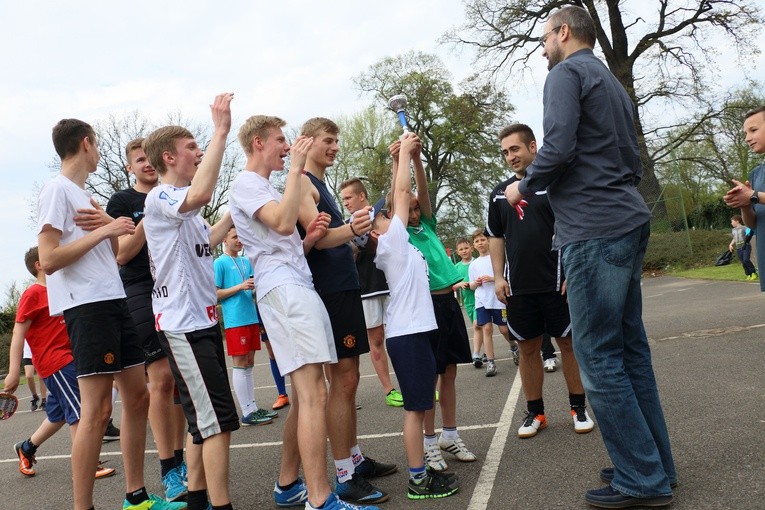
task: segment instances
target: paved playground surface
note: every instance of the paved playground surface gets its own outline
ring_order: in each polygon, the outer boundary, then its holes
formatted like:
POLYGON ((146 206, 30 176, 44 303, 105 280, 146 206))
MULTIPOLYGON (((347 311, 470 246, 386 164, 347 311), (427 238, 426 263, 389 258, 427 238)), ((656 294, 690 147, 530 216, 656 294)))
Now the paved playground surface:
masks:
MULTIPOLYGON (((756 283, 689 280, 663 276, 643 280, 644 320, 652 346, 655 367, 680 479, 672 509, 765 509, 765 298, 756 283)), ((387 407, 369 358, 363 356, 358 401, 360 443, 365 453, 380 460, 397 462, 399 473, 373 481, 392 498, 379 506, 384 510, 414 509, 473 510, 496 509, 585 509, 584 490, 601 486, 596 472, 609 464, 598 430, 586 435, 574 434, 561 370, 545 375, 545 401, 549 426, 533 439, 519 440, 516 433, 525 409, 519 378, 501 337, 495 337, 499 374, 492 379, 470 365, 458 367, 458 420, 461 437, 479 460, 463 464, 445 453, 449 468, 460 475, 461 491, 448 499, 411 502, 406 497, 406 466, 401 434, 403 409, 387 407)), ((70 440, 64 429, 38 450, 35 478, 24 478, 18 471, 12 444, 28 437, 44 418, 43 412, 29 413, 29 394, 25 385, 18 392, 21 409, 11 420, 0 422, 0 479, 10 508, 71 509, 70 440)), ((233 506, 240 509, 275 508, 271 493, 278 468, 281 428, 279 419, 269 426, 244 427, 232 435, 231 490, 233 506)), ((101 457, 118 470, 117 476, 96 482, 95 508, 120 509, 125 490, 118 444, 104 444, 101 457)), ((256 394, 261 406, 272 403, 276 394, 264 354, 256 356, 256 394)), ((148 491, 161 493, 158 462, 149 433, 145 468, 148 491)))

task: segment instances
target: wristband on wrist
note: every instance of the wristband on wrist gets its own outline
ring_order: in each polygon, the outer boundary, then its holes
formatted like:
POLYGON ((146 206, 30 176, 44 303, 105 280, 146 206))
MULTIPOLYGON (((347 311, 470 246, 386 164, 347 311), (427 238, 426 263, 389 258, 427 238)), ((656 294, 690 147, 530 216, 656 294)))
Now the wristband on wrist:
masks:
POLYGON ((352 224, 352 222, 349 222, 350 229, 354 236, 356 237, 360 237, 358 233, 355 230, 352 224))

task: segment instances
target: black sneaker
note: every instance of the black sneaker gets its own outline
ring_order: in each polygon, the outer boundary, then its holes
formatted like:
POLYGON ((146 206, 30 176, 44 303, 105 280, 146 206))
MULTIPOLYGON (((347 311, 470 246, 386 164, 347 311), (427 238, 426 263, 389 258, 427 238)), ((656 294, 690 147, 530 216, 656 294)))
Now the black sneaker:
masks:
POLYGON ((120 429, 113 425, 113 420, 110 418, 106 428, 105 433, 103 437, 102 442, 116 441, 120 439, 120 429))
POLYGON ((370 457, 365 456, 364 460, 359 465, 355 467, 355 472, 364 478, 369 479, 386 476, 395 473, 397 470, 397 465, 390 463, 383 463, 375 460, 370 457))
POLYGON ((378 489, 372 485, 358 473, 354 473, 351 479, 345 482, 336 481, 336 485, 335 492, 340 499, 357 504, 371 504, 380 503, 388 500, 389 495, 378 489))
POLYGON ((40 399, 39 399, 38 395, 34 394, 32 398, 30 403, 31 405, 31 411, 33 412, 37 410, 39 406, 38 405, 40 399))
POLYGON ((39 406, 40 410, 44 410, 46 409, 46 405, 47 403, 46 398, 42 398, 39 406))
POLYGON ((425 477, 419 483, 415 483, 413 480, 409 479, 407 498, 413 500, 445 498, 454 494, 459 490, 456 478, 445 473, 428 470, 425 477))

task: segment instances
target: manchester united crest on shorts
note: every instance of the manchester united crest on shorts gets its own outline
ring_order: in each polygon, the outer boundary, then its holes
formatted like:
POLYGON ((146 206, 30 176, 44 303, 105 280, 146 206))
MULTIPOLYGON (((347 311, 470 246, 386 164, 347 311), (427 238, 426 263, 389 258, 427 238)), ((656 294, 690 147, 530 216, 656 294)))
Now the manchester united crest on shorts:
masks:
POLYGON ((346 335, 343 340, 343 344, 345 347, 350 349, 355 347, 356 345, 356 339, 354 335, 346 335))
POLYGON ((111 365, 115 362, 115 357, 113 353, 109 352, 104 355, 104 361, 107 365, 111 365))

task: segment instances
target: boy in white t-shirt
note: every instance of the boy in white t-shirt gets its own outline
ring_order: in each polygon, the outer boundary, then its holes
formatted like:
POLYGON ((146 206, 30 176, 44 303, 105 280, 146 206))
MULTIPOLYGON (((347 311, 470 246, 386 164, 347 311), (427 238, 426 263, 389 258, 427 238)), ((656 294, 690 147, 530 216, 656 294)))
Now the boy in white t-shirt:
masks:
POLYGON ((103 211, 84 189, 87 177, 96 170, 99 158, 95 132, 89 124, 76 119, 63 119, 53 129, 53 144, 61 160, 61 173, 42 187, 38 203, 38 239, 40 263, 47 276, 49 310, 52 316, 63 314, 72 348, 81 399, 81 414, 77 432, 72 445, 73 500, 75 510, 93 509, 93 487, 103 435, 111 413, 112 384, 115 380, 119 385, 123 403, 120 444, 125 468, 126 496, 123 509, 184 509, 186 504, 170 503, 146 492, 144 485, 143 465, 148 406, 148 398, 144 372, 144 356, 140 340, 128 310, 116 260, 119 236, 134 233, 135 229, 132 219, 124 217, 113 219, 103 211))
POLYGON ((429 339, 429 332, 438 329, 428 284, 428 265, 422 253, 409 243, 409 234, 406 229, 411 195, 411 176, 409 171, 412 154, 419 150, 420 140, 415 134, 408 134, 401 142, 398 170, 393 177, 392 194, 393 215, 390 219, 381 211, 374 211, 371 235, 377 242, 375 265, 385 273, 390 290, 390 300, 386 312, 386 347, 403 395, 405 413, 403 435, 409 469, 408 498, 413 500, 446 497, 458 492, 457 480, 452 476, 424 467, 424 436, 423 432, 425 412, 433 408, 436 377, 436 363, 429 339))
POLYGON ((214 508, 231 509, 229 494, 229 449, 231 432, 239 428, 239 418, 230 389, 216 307, 217 299, 213 268, 212 248, 221 242, 232 223, 228 212, 211 228, 199 212, 211 199, 216 186, 231 121, 230 103, 234 94, 225 93, 217 96, 211 106, 214 131, 206 154, 200 149, 191 133, 181 126, 167 126, 156 130, 147 136, 143 145, 147 158, 160 175, 162 183, 147 194, 143 222, 155 282, 152 303, 160 344, 168 357, 188 425, 187 454, 188 476, 188 502, 190 510, 207 509, 209 501, 214 508))
POLYGON ((308 151, 313 143, 313 137, 299 136, 290 148, 282 131, 285 121, 275 116, 256 115, 247 119, 239 130, 239 139, 247 158, 245 168, 234 181, 230 190, 229 207, 240 239, 251 262, 259 311, 264 323, 268 324, 269 337, 278 367, 283 376, 290 375, 293 391, 291 405, 284 425, 280 471, 274 487, 275 504, 282 507, 305 505, 306 510, 321 508, 329 510, 362 508, 372 510, 378 507, 358 507, 342 501, 330 490, 326 468, 326 411, 327 391, 323 369, 325 363, 337 363, 337 355, 328 314, 312 283, 312 276, 304 253, 326 234, 330 217, 322 212, 312 221, 302 242, 296 228, 301 198, 301 174, 308 151), (268 182, 272 172, 284 170, 284 159, 289 153, 291 157, 283 196, 268 182), (301 461, 306 481, 298 477, 301 461))
POLYGON ((469 266, 468 273, 470 289, 475 291, 476 322, 482 333, 484 350, 487 357, 486 377, 496 376, 497 370, 494 358, 493 324, 497 325, 500 332, 512 347, 517 348, 514 341, 510 341, 507 323, 507 308, 495 295, 494 276, 489 250, 488 238, 482 229, 478 229, 472 234, 473 244, 479 255, 469 266))

